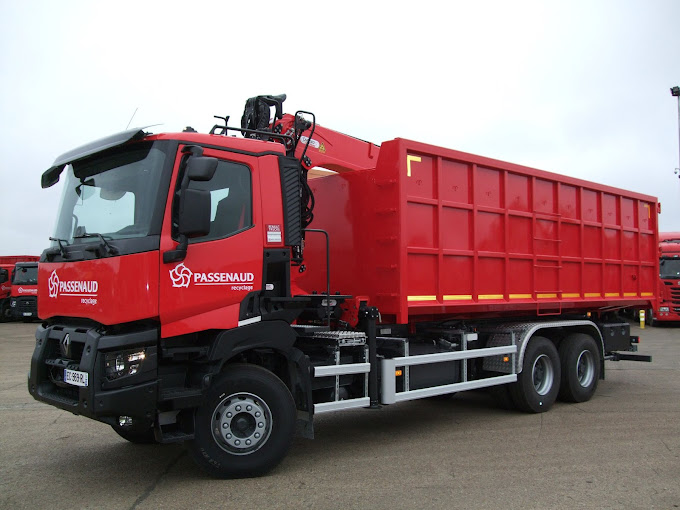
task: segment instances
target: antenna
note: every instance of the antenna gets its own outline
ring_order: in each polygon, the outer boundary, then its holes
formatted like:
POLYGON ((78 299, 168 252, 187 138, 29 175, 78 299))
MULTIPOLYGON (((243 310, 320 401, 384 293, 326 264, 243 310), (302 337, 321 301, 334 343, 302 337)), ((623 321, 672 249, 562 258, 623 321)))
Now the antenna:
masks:
POLYGON ((129 121, 126 127, 126 131, 127 130, 138 110, 138 106, 133 113, 132 116, 129 121))

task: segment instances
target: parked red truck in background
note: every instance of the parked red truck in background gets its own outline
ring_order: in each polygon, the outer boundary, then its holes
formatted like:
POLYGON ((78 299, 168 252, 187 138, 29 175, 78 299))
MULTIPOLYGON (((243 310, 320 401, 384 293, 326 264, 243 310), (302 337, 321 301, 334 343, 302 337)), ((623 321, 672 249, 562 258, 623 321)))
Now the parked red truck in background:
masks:
POLYGON ((647 312, 647 321, 652 325, 662 322, 680 322, 680 232, 659 233, 660 269, 660 277, 657 306, 647 312))
POLYGON ((23 255, 15 255, 11 256, 0 256, 0 321, 5 321, 12 320, 11 297, 12 287, 12 277, 15 267, 18 262, 27 262, 31 261, 36 262, 39 260, 39 256, 23 255))
POLYGON ((12 275, 11 286, 10 307, 12 318, 16 320, 30 321, 38 318, 37 300, 38 290, 38 262, 21 262, 16 264, 12 275))
POLYGON ((28 383, 30 393, 38 400, 110 425, 131 442, 185 442, 194 460, 214 476, 248 476, 266 473, 285 456, 295 431, 312 438, 314 416, 325 412, 364 408, 489 387, 505 402, 527 412, 547 412, 558 397, 567 402, 589 401, 604 374, 605 360, 652 360, 634 353, 638 340, 613 312, 620 308, 653 306, 658 278, 657 200, 653 197, 403 139, 388 141, 379 146, 318 126, 310 112, 282 115, 283 96, 260 96, 249 99, 239 129, 217 124, 208 135, 193 131, 152 135, 135 128, 63 154, 42 176, 42 187, 52 186, 65 173, 64 189, 52 246, 43 253, 39 266, 39 310, 44 323, 38 328, 28 383), (318 167, 331 171, 330 175, 308 180, 318 167), (227 136, 233 128, 245 137, 227 136))

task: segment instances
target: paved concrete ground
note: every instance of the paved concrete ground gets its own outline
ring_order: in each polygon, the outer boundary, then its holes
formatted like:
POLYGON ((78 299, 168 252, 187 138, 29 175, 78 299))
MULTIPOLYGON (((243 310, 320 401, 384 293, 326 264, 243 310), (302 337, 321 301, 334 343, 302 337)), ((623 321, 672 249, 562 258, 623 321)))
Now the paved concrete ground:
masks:
POLYGON ((640 351, 654 355, 654 363, 607 362, 607 376, 590 402, 582 404, 557 404, 548 414, 531 415, 497 409, 485 393, 460 394, 447 401, 425 400, 389 406, 380 411, 361 410, 320 416, 317 422, 317 440, 297 439, 290 454, 271 475, 257 479, 217 481, 204 476, 179 445, 135 446, 124 441, 106 426, 33 401, 26 389, 26 378, 36 325, 0 323, 0 508, 101 509, 205 508, 417 508, 613 508, 680 508, 680 328, 646 328, 640 351))

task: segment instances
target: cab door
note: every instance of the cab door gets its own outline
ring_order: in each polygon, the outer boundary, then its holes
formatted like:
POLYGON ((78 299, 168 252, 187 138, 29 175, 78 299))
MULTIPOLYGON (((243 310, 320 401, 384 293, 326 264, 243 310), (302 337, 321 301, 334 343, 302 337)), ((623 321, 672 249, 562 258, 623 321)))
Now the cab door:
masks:
MULTIPOLYGON (((190 182, 189 188, 208 190, 211 198, 211 216, 210 231, 207 235, 190 240, 184 261, 166 264, 162 262, 164 252, 176 248, 179 236, 172 230, 175 192, 168 198, 161 237, 159 307, 163 338, 210 329, 227 329, 239 326, 240 305, 249 293, 260 291, 262 285, 263 255, 261 210, 259 196, 254 190, 259 190, 257 157, 205 148, 203 156, 218 158, 218 164, 213 179, 203 182, 190 182)), ((182 157, 183 146, 179 146, 171 189, 175 191, 182 157)))

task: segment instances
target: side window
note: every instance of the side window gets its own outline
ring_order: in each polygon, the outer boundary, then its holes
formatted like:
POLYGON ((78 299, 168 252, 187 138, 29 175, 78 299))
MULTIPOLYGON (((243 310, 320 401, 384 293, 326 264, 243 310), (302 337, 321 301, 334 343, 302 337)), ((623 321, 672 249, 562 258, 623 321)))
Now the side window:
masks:
POLYGON ((210 181, 202 182, 191 182, 189 187, 193 189, 208 190, 211 196, 211 227, 208 235, 192 239, 191 243, 220 239, 229 236, 253 226, 252 217, 252 185, 250 169, 245 165, 233 162, 219 161, 215 174, 210 181))

